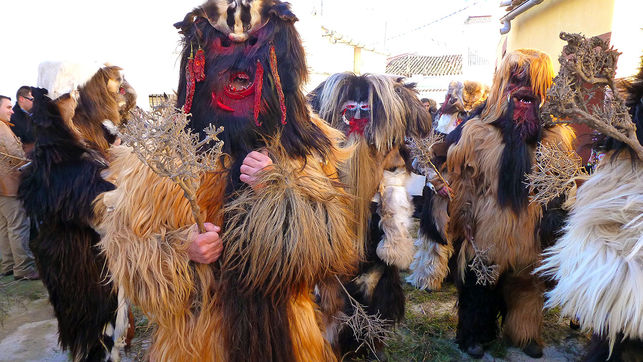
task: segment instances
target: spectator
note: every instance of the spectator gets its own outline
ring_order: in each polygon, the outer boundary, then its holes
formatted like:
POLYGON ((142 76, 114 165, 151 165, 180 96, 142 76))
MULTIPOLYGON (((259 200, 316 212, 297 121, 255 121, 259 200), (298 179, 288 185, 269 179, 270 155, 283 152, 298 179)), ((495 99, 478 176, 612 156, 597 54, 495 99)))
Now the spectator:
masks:
POLYGON ((12 130, 15 135, 21 140, 25 154, 29 157, 33 149, 35 140, 33 129, 31 113, 33 105, 33 98, 31 92, 31 87, 27 86, 21 86, 16 93, 16 103, 13 109, 13 115, 11 116, 12 130))
POLYGON ((435 117, 438 109, 437 107, 437 103, 435 100, 427 98, 422 98, 421 101, 424 106, 430 114, 433 121, 435 121, 435 117))
MULTIPOLYGON (((10 168, 7 164, 0 162, 0 254, 2 258, 0 265, 0 273, 5 276, 13 274, 15 279, 23 279, 32 280, 39 279, 38 273, 34 268, 34 258, 28 247, 29 235, 29 220, 26 216, 22 204, 16 197, 20 179, 19 171, 10 168)), ((10 156, 25 158, 20 140, 14 135, 9 126, 12 113, 11 98, 0 95, 0 149, 10 156)))

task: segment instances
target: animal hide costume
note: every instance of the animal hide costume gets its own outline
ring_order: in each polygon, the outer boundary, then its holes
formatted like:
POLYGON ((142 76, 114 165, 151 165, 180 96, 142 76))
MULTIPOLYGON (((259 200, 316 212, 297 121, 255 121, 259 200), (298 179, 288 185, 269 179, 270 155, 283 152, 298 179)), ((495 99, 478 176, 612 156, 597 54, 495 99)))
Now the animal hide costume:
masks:
POLYGON ((150 351, 151 360, 248 361, 331 361, 336 357, 322 334, 321 317, 312 294, 314 286, 321 281, 354 273, 359 256, 351 229, 351 197, 343 191, 337 178, 336 164, 347 157, 336 145, 342 138, 341 134, 310 114, 301 87, 307 76, 304 51, 294 25, 297 19, 285 2, 268 0, 209 1, 190 12, 176 26, 185 37, 177 105, 191 114, 189 128, 201 132, 210 124, 226 127, 221 135, 226 155, 220 171, 204 175, 196 198, 206 220, 222 226, 223 253, 217 262, 208 265, 191 262, 187 253, 189 227, 194 223, 190 207, 179 186, 155 174, 125 146, 113 147, 108 179, 118 186, 116 190, 103 194, 96 202, 97 211, 104 216, 100 229, 103 234, 101 244, 113 278, 156 326, 150 351), (241 165, 248 152, 266 147, 274 162, 273 167, 263 172, 257 193, 239 180, 241 165))
POLYGON ((452 81, 449 85, 445 99, 436 116, 437 120, 436 130, 441 133, 447 134, 454 130, 462 121, 468 118, 470 113, 476 108, 481 106, 487 98, 489 90, 487 86, 479 82, 471 81, 466 81, 462 82, 452 81))
MULTIPOLYGON (((343 283, 351 296, 366 307, 368 313, 376 315, 392 324, 399 322, 404 315, 404 296, 402 291, 399 270, 408 268, 413 256, 414 250, 409 228, 411 223, 412 205, 405 187, 409 174, 405 166, 410 163, 404 144, 405 136, 422 137, 430 132, 430 116, 418 99, 413 85, 404 84, 402 80, 380 75, 371 74, 360 76, 350 73, 334 74, 308 95, 313 109, 348 137, 346 145, 357 149, 352 157, 340 171, 340 177, 355 198, 353 207, 356 212, 354 228, 357 238, 357 248, 365 249, 366 255, 356 275, 343 283), (379 202, 372 202, 373 197, 379 192, 379 202)), ((360 350, 356 350, 360 344, 355 336, 363 333, 337 323, 337 315, 351 315, 354 311, 347 301, 344 293, 335 279, 320 285, 321 304, 328 321, 327 337, 336 347, 339 354, 343 356, 368 352, 364 345, 360 350)))
MULTIPOLYGON (((583 329, 592 329, 597 335, 595 339, 604 341, 588 354, 587 358, 593 360, 628 360, 627 351, 634 348, 640 361, 643 344, 643 293, 640 288, 643 283, 643 161, 623 143, 610 139, 606 147, 608 151, 599 164, 594 174, 578 188, 563 235, 556 245, 546 250, 543 264, 537 271, 556 280, 558 284, 547 294, 546 308, 560 306, 562 315, 577 317, 583 329)), ((636 79, 625 87, 630 92, 626 102, 636 127, 639 143, 643 142, 643 66, 636 79)))
POLYGON ((503 316, 503 332, 516 345, 523 347, 524 352, 535 358, 542 355, 540 332, 541 332, 544 283, 531 273, 540 260, 543 210, 540 205, 528 203, 528 190, 524 182, 526 174, 530 172, 535 159, 535 150, 539 143, 557 144, 564 150, 572 150, 573 132, 566 126, 543 127, 537 111, 552 81, 553 72, 549 56, 536 50, 521 49, 506 55, 496 73, 486 106, 479 117, 468 120, 461 129, 457 142, 450 147, 447 154, 448 179, 455 195, 449 205, 449 220, 446 235, 458 251, 458 322, 456 338, 459 346, 473 356, 481 357, 484 352, 482 345, 496 338, 498 331, 498 315, 503 316))
POLYGON ((107 67, 99 70, 74 96, 66 94, 53 101, 46 96, 47 90, 33 87, 34 105, 33 118, 36 129, 36 142, 31 165, 25 169, 18 194, 38 233, 30 242, 42 280, 46 287, 58 321, 59 341, 62 348, 71 351, 74 360, 98 361, 119 360, 119 349, 125 345, 129 313, 127 304, 111 283, 106 282, 109 278, 105 265, 105 258, 97 247, 100 238, 93 228, 95 221, 92 203, 95 197, 115 187, 101 178, 101 173, 108 165, 102 156, 109 144, 108 135, 101 123, 107 118, 119 125, 121 119, 119 112, 126 112, 133 103, 124 101, 127 85, 123 83, 119 68, 107 67))

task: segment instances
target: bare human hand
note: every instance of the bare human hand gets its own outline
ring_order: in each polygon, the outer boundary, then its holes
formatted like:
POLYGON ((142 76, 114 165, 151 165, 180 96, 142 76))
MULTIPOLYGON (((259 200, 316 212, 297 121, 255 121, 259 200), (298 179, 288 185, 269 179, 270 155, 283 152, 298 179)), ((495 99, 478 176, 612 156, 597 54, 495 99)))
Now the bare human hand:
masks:
POLYGON ((248 184, 254 189, 260 188, 260 185, 258 185, 257 175, 261 170, 268 169, 273 163, 266 150, 262 150, 261 152, 255 151, 250 152, 245 158, 240 168, 241 173, 240 178, 241 181, 248 184))
POLYGON ((188 250, 188 254, 191 260, 198 263, 209 264, 217 260, 221 255, 223 248, 222 241, 219 234, 220 230, 220 226, 216 226, 211 223, 205 223, 204 226, 207 232, 203 233, 199 233, 196 224, 192 226, 188 236, 188 240, 190 244, 188 250))

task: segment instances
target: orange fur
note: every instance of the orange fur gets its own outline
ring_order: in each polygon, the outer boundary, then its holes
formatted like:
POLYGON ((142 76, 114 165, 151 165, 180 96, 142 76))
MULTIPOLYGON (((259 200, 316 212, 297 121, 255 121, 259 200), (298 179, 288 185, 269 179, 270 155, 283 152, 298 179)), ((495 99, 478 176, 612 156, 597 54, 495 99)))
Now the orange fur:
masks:
MULTIPOLYGON (((321 280, 353 273, 360 255, 353 245, 354 236, 349 231, 351 198, 339 187, 335 165, 346 157, 346 150, 335 148, 329 160, 318 160, 311 156, 306 161, 290 159, 277 148, 271 148, 274 164, 273 170, 262 173, 261 182, 266 185, 258 194, 248 188, 228 205, 223 205, 224 172, 205 175, 196 196, 207 221, 222 222, 222 208, 227 207, 231 216, 222 235, 225 251, 220 262, 207 265, 191 263, 187 251, 188 228, 194 223, 188 201, 183 196, 183 191, 169 180, 158 176, 140 162, 128 147, 118 146, 110 150, 112 158, 108 180, 116 184, 118 189, 101 195, 96 201, 96 213, 102 219, 98 228, 102 235, 101 247, 107 258, 112 277, 130 299, 142 308, 151 322, 157 325, 150 351, 150 359, 164 361, 226 361, 225 333, 232 332, 235 327, 223 325, 222 305, 233 301, 220 299, 221 279, 241 265, 245 267, 238 287, 268 295, 283 292, 279 297, 287 298, 290 328, 295 358, 299 361, 331 361, 336 359, 329 345, 322 336, 320 315, 311 298, 312 286, 321 280), (289 205, 297 208, 285 221, 281 218, 289 205), (282 223, 273 227, 268 226, 270 222, 282 223)), ((314 120, 335 140, 342 137, 319 120, 314 120)))

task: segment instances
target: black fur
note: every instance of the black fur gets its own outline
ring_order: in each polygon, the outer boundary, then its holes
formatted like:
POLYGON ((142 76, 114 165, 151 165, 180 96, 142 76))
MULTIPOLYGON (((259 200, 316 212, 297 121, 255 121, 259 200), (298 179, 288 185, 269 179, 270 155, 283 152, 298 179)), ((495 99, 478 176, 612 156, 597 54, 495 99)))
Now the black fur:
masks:
POLYGON ((501 206, 505 207, 509 207, 517 214, 524 210, 528 203, 528 188, 525 182, 527 174, 531 172, 532 163, 528 147, 528 144, 535 142, 537 139, 523 139, 513 121, 513 100, 509 106, 503 117, 492 123, 502 131, 504 147, 500 162, 500 168, 498 184, 498 201, 501 206))
POLYGON ((593 334, 589 345, 585 351, 582 361, 589 362, 603 362, 607 361, 612 362, 643 362, 643 341, 638 339, 624 339, 622 334, 617 335, 616 340, 611 355, 609 349, 609 340, 604 336, 593 334))
POLYGON ((443 245, 447 245, 447 243, 442 236, 442 234, 438 231, 433 214, 433 202, 435 197, 435 193, 429 187, 425 186, 422 194, 424 199, 424 203, 422 207, 422 213, 420 219, 420 232, 427 236, 430 239, 438 243, 443 245))
POLYGON ((456 333, 456 342, 462 351, 466 351, 468 347, 478 344, 486 344, 496 339, 499 332, 498 317, 506 313, 506 307, 502 295, 502 286, 503 280, 502 276, 494 286, 481 286, 476 283, 477 279, 475 274, 468 266, 465 273, 465 283, 456 275, 456 283, 458 290, 458 321, 456 333))
MULTIPOLYGON (((360 289, 360 285, 352 281, 345 285, 346 289, 353 298, 366 307, 365 310, 372 315, 379 314, 380 319, 388 320, 392 326, 398 323, 404 318, 405 300, 398 267, 386 265, 376 254, 377 245, 384 234, 379 226, 380 216, 375 212, 376 204, 372 203, 372 216, 369 227, 368 241, 365 260, 360 264, 359 271, 355 278, 371 272, 378 271, 382 273, 371 295, 367 295, 360 289)), ((353 330, 346 325, 341 329, 338 337, 341 355, 350 358, 365 357, 370 351, 367 347, 357 348, 362 344, 355 339, 353 330)), ((354 311, 351 305, 346 300, 344 313, 351 315, 354 311)), ((382 348, 382 341, 378 341, 376 349, 382 348)))
POLYGON ((63 349, 70 350, 75 357, 89 361, 104 360, 106 349, 113 345, 112 339, 102 335, 103 328, 109 322, 114 322, 117 305, 117 298, 108 282, 105 261, 96 246, 101 238, 91 227, 93 216, 92 202, 100 193, 114 189, 113 185, 103 180, 99 174, 107 165, 82 144, 64 123, 56 105, 46 95, 45 89, 32 88, 34 98, 33 117, 36 130, 36 140, 32 163, 24 172, 19 191, 19 198, 23 201, 26 211, 36 225, 39 234, 30 243, 42 280, 49 292, 50 300, 58 320, 59 341, 63 349))

